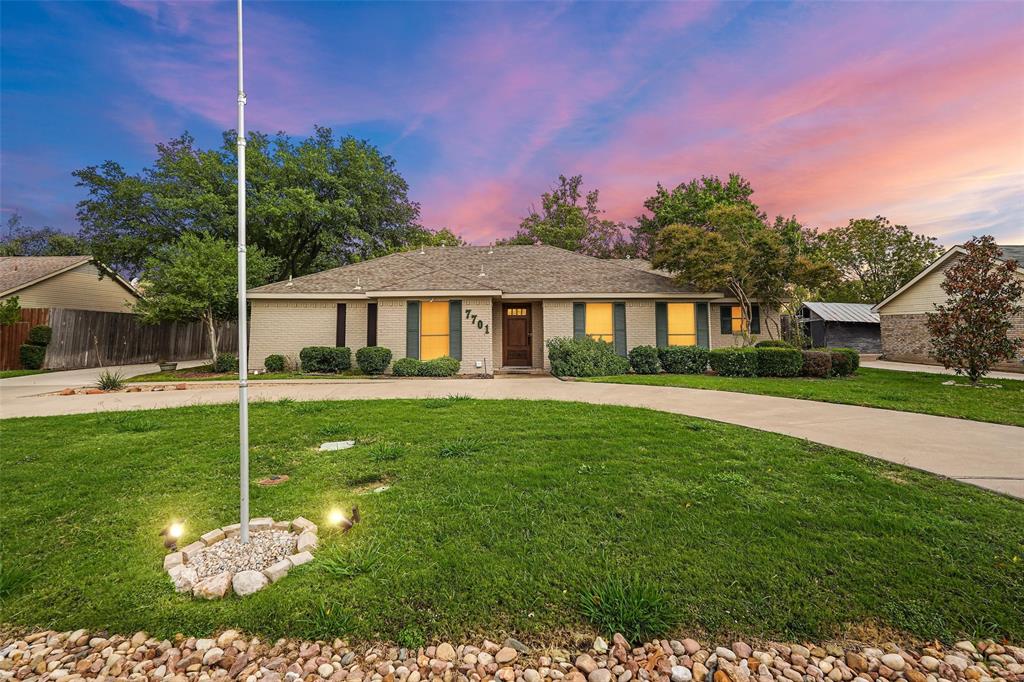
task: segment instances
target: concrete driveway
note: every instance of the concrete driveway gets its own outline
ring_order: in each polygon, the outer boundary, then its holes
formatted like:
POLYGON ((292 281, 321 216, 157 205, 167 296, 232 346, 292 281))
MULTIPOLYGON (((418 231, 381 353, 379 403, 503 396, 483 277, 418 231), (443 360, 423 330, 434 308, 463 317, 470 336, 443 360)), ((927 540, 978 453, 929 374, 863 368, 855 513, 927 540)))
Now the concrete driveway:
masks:
MULTIPOLYGON (((862 367, 908 372, 919 372, 954 376, 955 372, 940 365, 909 363, 879 360, 869 360, 860 362, 862 367)), ((993 371, 986 374, 986 379, 999 379, 1024 380, 1024 373, 1000 371, 993 371)))
MULTIPOLYGON (((640 407, 693 416, 798 437, 947 476, 1024 499, 1024 428, 887 410, 775 397, 670 387, 564 382, 548 376, 498 378, 493 380, 449 379, 363 379, 250 382, 250 400, 255 401, 288 398, 295 400, 333 400, 442 397, 456 393, 487 399, 549 399, 640 407)), ((237 401, 237 387, 230 383, 192 382, 185 391, 175 391, 62 396, 0 392, 0 413, 3 417, 36 416, 185 406, 195 404, 222 403, 237 401)), ((76 384, 56 381, 56 375, 49 375, 53 390, 76 384)))
MULTIPOLYGON (((156 363, 50 372, 5 379, 0 379, 0 416, 7 417, 5 407, 15 404, 18 399, 52 393, 70 387, 80 387, 94 384, 102 372, 109 370, 119 372, 127 378, 160 371, 156 363)), ((178 361, 178 369, 188 368, 208 364, 209 360, 178 361)))

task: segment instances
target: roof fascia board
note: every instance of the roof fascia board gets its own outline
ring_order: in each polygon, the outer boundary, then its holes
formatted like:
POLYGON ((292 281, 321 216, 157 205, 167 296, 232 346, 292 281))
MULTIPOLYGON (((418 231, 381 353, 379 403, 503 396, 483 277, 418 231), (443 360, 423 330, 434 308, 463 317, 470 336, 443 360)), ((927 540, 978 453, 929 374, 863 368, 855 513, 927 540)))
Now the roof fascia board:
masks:
POLYGON ((0 297, 4 297, 26 288, 34 285, 46 280, 74 269, 86 263, 93 262, 88 258, 84 258, 83 260, 46 274, 26 283, 22 284, 3 292, 0 292, 0 297))
POLYGON ((615 293, 603 292, 578 292, 574 293, 559 293, 555 294, 543 293, 507 293, 502 296, 503 299, 541 300, 546 299, 680 299, 717 300, 723 299, 723 295, 718 293, 650 292, 619 292, 615 293))
POLYGON ((503 293, 499 290, 492 290, 406 290, 384 291, 368 291, 367 296, 375 298, 411 298, 439 297, 490 296, 499 296, 503 293))
POLYGON ((365 300, 370 297, 365 294, 312 293, 293 292, 279 293, 257 293, 247 293, 247 298, 252 299, 312 299, 335 300, 365 300))
POLYGON ((924 277, 945 262, 955 254, 964 254, 967 252, 960 246, 953 246, 945 253, 930 264, 913 278, 882 301, 871 308, 872 312, 878 313, 881 309, 914 285, 924 277))

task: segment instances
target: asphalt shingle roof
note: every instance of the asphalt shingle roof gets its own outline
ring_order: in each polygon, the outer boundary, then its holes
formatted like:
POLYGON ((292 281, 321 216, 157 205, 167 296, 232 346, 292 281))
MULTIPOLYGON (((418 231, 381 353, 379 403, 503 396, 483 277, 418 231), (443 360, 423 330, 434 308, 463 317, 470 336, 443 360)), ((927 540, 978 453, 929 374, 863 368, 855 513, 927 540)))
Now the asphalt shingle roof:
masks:
POLYGON ((650 271, 639 262, 627 265, 624 261, 599 259, 545 245, 527 246, 494 246, 434 247, 389 255, 253 289, 252 294, 351 294, 372 291, 489 290, 499 290, 506 294, 664 293, 701 293, 697 288, 677 285, 670 277, 650 271))
POLYGON ((1002 252, 1002 257, 1006 260, 1016 260, 1021 267, 1024 268, 1024 245, 998 245, 1002 252))
POLYGON ((81 256, 16 256, 0 257, 0 292, 7 292, 21 288, 31 283, 76 265, 88 262, 92 260, 91 256, 83 255, 81 256))

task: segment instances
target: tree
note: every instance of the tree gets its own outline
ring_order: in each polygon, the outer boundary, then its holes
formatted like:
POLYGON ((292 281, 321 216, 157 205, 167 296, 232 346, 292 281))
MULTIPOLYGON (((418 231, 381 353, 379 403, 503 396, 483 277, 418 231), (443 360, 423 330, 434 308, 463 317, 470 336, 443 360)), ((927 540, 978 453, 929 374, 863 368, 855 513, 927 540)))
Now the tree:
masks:
POLYGON ((0 325, 5 326, 9 326, 15 324, 21 320, 21 308, 18 295, 15 295, 0 302, 0 325))
POLYGON ((820 278, 822 269, 809 255, 800 251, 798 240, 794 239, 794 223, 780 219, 770 226, 752 206, 724 204, 713 208, 706 215, 707 227, 690 225, 671 225, 659 232, 655 245, 653 266, 674 273, 679 284, 694 285, 703 290, 724 290, 737 299, 741 308, 745 329, 749 329, 752 312, 752 303, 756 300, 768 307, 778 309, 792 284, 806 284, 820 278))
MULTIPOLYGON (((161 247, 146 261, 142 272, 143 296, 134 306, 134 310, 147 323, 200 320, 206 328, 213 358, 217 359, 219 338, 216 322, 237 318, 237 251, 234 243, 209 235, 186 233, 172 244, 161 247)), ((263 285, 275 270, 276 263, 256 246, 247 249, 247 287, 263 285)))
POLYGON ((645 200, 644 206, 651 215, 640 215, 633 230, 633 240, 638 255, 643 258, 652 258, 657 236, 668 225, 688 225, 704 228, 710 227, 709 216, 713 208, 725 205, 746 207, 764 220, 764 216, 750 197, 754 191, 749 182, 739 174, 732 173, 725 182, 714 176, 704 176, 678 185, 670 191, 659 183, 654 195, 645 200))
MULTIPOLYGON (((248 241, 276 259, 275 279, 296 276, 393 251, 414 241, 426 232, 418 223, 419 205, 408 198, 408 185, 395 168, 395 161, 367 142, 350 137, 335 138, 330 128, 317 127, 312 137, 296 141, 283 133, 272 137, 256 132, 247 137, 248 241)), ((203 233, 231 241, 235 239, 237 197, 235 131, 226 131, 220 149, 204 150, 187 134, 157 146, 156 162, 138 174, 129 174, 113 160, 72 173, 90 195, 78 204, 78 220, 96 258, 124 272, 136 274, 161 245, 173 242, 187 233, 203 233)))
POLYGON ((945 273, 942 287, 948 298, 945 304, 936 306, 936 312, 928 314, 927 324, 935 357, 948 369, 967 376, 974 386, 998 362, 1009 360, 1024 346, 1024 339, 1009 337, 1014 317, 1023 314, 1024 280, 1018 271, 1021 266, 1014 260, 999 260, 1000 252, 991 235, 973 238, 963 246, 966 251, 945 273))
POLYGON ((822 233, 821 238, 826 255, 835 268, 836 277, 820 291, 823 300, 849 302, 878 303, 886 298, 915 276, 942 253, 942 249, 933 238, 915 234, 904 225, 892 225, 886 217, 878 216, 871 219, 853 219, 844 227, 838 227, 822 233))
POLYGON ((61 256, 84 255, 89 254, 88 245, 78 236, 61 232, 51 227, 34 228, 24 225, 22 217, 15 212, 8 220, 6 231, 0 242, 0 256, 61 256))
POLYGON ((512 245, 545 244, 601 258, 625 257, 630 254, 629 244, 623 237, 624 227, 600 217, 602 212, 598 207, 599 190, 593 189, 584 196, 581 190, 582 176, 567 177, 560 174, 557 186, 542 194, 540 213, 534 207, 522 221, 516 234, 510 238, 496 242, 501 245, 512 245))

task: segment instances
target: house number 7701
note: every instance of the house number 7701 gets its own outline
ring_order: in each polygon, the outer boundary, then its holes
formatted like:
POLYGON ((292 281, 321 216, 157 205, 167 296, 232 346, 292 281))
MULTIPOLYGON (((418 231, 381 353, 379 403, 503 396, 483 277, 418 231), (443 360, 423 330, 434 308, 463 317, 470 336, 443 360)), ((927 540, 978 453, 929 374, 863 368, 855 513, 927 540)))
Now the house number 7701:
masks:
POLYGON ((473 313, 471 309, 466 309, 465 314, 466 319, 471 321, 479 329, 484 330, 485 334, 489 334, 490 330, 490 326, 489 323, 484 323, 482 319, 479 319, 477 315, 473 313))

